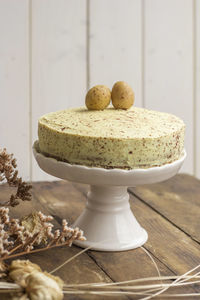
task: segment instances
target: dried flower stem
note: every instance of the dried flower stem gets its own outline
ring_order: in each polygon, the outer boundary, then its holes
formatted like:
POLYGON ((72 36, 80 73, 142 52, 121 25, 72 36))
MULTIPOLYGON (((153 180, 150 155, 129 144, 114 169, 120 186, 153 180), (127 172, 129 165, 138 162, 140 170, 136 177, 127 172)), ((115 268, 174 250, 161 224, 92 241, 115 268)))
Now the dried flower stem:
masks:
MULTIPOLYGON (((52 230, 53 226, 51 222, 54 218, 51 216, 47 216, 40 212, 35 212, 21 219, 10 219, 9 214, 9 209, 4 207, 0 207, 0 263, 3 263, 3 261, 12 258, 21 256, 29 253, 33 253, 47 250, 48 249, 61 246, 71 246, 74 240, 80 240, 84 241, 85 237, 83 236, 83 232, 77 228, 68 227, 66 220, 62 220, 62 226, 61 230, 58 229, 53 232, 52 230), (41 247, 35 250, 35 246, 39 246, 41 247)), ((1 270, 0 277, 4 271, 5 270, 1 270)))
MULTIPOLYGON (((176 280, 169 284, 170 285, 161 289, 161 290, 150 296, 148 296, 144 298, 141 299, 144 300, 148 300, 159 295, 164 293, 165 291, 171 287, 173 287, 176 283, 180 281, 181 283, 181 279, 185 278, 183 277, 191 273, 200 267, 200 265, 197 265, 196 267, 192 269, 180 276, 176 280)), ((190 276, 193 278, 195 275, 190 276)), ((199 274, 199 273, 200 272, 196 273, 199 274)))
POLYGON ((17 188, 16 193, 12 194, 11 195, 9 199, 10 200, 5 203, 0 205, 6 207, 11 206, 13 207, 19 204, 19 200, 26 201, 30 201, 31 199, 31 195, 30 190, 32 186, 23 181, 21 177, 18 177, 18 172, 17 167, 16 160, 13 156, 13 154, 9 154, 6 149, 1 150, 0 148, 0 182, 2 182, 6 181, 10 187, 15 187, 17 188))
POLYGON ((22 290, 19 286, 19 288, 8 289, 0 290, 1 295, 2 294, 5 294, 10 293, 23 291, 22 290))
MULTIPOLYGON (((118 282, 100 283, 92 283, 74 284, 65 284, 64 287, 68 288, 73 287, 71 288, 82 287, 103 287, 121 285, 137 283, 141 283, 151 281, 158 281, 163 280, 161 281, 174 280, 180 278, 180 276, 175 275, 173 276, 167 276, 155 277, 141 278, 130 280, 118 282)), ((189 280, 193 278, 193 276, 184 276, 184 280, 189 280)), ((195 275, 195 279, 199 279, 200 277, 199 275, 195 275)))
POLYGON ((50 272, 48 273, 52 274, 59 270, 61 268, 68 263, 80 255, 92 248, 92 246, 91 246, 89 247, 88 247, 82 250, 67 260, 62 264, 57 267, 50 272))
MULTIPOLYGON (((192 275, 188 275, 200 267, 200 265, 180 276, 165 276, 157 277, 143 278, 121 282, 109 283, 73 284, 64 284, 62 292, 63 294, 80 295, 90 295, 113 296, 117 296, 130 295, 140 296, 140 300, 145 299, 148 297, 153 298, 159 293, 162 293, 162 297, 169 298, 181 297, 183 298, 200 296, 200 293, 172 293, 170 294, 162 292, 164 287, 165 288, 169 289, 173 288, 186 286, 197 286, 200 282, 199 277, 199 271, 192 275), (161 282, 159 283, 147 284, 143 284, 143 282, 153 281, 153 280, 161 282), (173 280, 175 281, 163 284, 160 280, 165 281, 173 280), (136 284, 127 286, 127 283, 136 284), (138 281, 141 284, 137 285, 138 281)), ((10 283, 0 282, 0 293, 9 292, 20 291, 20 286, 18 290, 18 285, 10 283)), ((82 250, 76 256, 81 253, 87 249, 82 250)), ((21 277, 21 272, 19 269, 19 273, 21 277)), ((73 256, 71 259, 75 258, 73 256)))
POLYGON ((49 249, 63 246, 69 246, 68 240, 67 242, 60 244, 56 244, 49 246, 49 245, 45 247, 35 249, 28 251, 30 252, 25 251, 10 255, 5 256, 0 258, 0 262, 6 260, 17 257, 24 255, 29 254, 45 251, 49 249))
MULTIPOLYGON (((8 252, 10 253, 9 255, 10 257, 10 254, 16 251, 22 247, 22 246, 20 243, 19 245, 15 247, 8 252)), ((1 257, 0 260, 1 262, 1 257)), ((4 259, 5 259, 5 258, 4 257, 4 259)))
MULTIPOLYGON (((97 290, 102 288, 110 290, 119 290, 123 288, 124 291, 125 290, 147 290, 151 288, 152 290, 152 288, 157 290, 158 289, 166 287, 170 287, 171 283, 167 283, 163 284, 164 283, 152 284, 147 285, 129 286, 124 286, 123 284, 123 287, 120 284, 119 287, 117 282, 115 286, 107 284, 99 285, 100 286, 96 285, 97 286, 92 285, 93 289, 97 289, 97 290)), ((196 280, 194 281, 187 282, 181 283, 177 283, 173 285, 173 287, 184 286, 200 283, 200 280, 196 280)), ((90 288, 90 284, 89 284, 85 286, 81 286, 83 290, 84 289, 88 289, 89 286, 90 288)), ((66 285, 65 288, 67 287, 68 288, 72 287, 75 288, 75 285, 66 285)), ((79 285, 76 286, 79 287, 79 285)))

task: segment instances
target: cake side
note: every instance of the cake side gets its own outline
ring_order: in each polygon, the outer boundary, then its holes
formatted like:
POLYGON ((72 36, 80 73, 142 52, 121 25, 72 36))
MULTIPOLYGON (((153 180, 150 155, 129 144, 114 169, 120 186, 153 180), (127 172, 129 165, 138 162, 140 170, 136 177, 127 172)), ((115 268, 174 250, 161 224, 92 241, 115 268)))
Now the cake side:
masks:
POLYGON ((180 158, 183 152, 185 128, 183 121, 173 115, 151 111, 140 108, 133 108, 127 111, 107 109, 96 113, 87 111, 83 108, 66 110, 48 114, 40 118, 38 126, 39 146, 42 153, 70 163, 97 167, 130 169, 137 168, 147 168, 161 165, 172 162, 180 158))

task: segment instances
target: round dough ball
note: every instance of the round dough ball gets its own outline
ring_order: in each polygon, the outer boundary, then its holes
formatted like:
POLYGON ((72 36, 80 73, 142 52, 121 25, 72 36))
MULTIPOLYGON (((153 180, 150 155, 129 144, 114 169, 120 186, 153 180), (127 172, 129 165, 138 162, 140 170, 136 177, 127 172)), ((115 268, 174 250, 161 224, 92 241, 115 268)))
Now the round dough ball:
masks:
POLYGON ((111 96, 113 106, 117 109, 129 109, 134 103, 134 93, 132 89, 127 83, 122 81, 119 81, 115 83, 112 89, 111 96))
POLYGON ((86 95, 85 102, 86 105, 89 110, 102 110, 106 108, 109 104, 111 99, 111 92, 109 88, 107 86, 103 85, 96 85, 89 90, 86 95))

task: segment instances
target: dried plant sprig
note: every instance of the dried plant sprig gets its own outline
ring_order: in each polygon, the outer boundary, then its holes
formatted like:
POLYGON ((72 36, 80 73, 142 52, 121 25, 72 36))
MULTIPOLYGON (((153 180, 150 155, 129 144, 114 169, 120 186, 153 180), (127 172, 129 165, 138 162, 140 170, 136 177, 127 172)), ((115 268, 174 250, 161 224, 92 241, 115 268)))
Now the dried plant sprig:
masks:
POLYGON ((63 282, 58 276, 54 276, 46 272, 43 272, 40 267, 36 264, 31 263, 29 260, 14 260, 9 267, 8 272, 9 278, 13 281, 20 286, 22 291, 20 297, 23 297, 23 299, 32 299, 30 300, 39 299, 63 300, 63 293, 62 291, 63 287, 63 282))
POLYGON ((162 295, 163 298, 169 298, 180 297, 184 298, 196 296, 200 296, 199 292, 190 293, 176 292, 176 288, 184 287, 186 285, 197 288, 199 284, 199 272, 192 275, 189 275, 200 266, 198 266, 184 274, 180 276, 168 276, 143 278, 121 282, 109 283, 99 283, 77 284, 63 284, 63 281, 56 277, 46 272, 42 272, 41 267, 28 261, 17 260, 12 262, 12 263, 8 269, 9 276, 15 283, 0 282, 0 293, 11 292, 21 292, 21 295, 28 295, 29 299, 33 300, 36 295, 38 298, 38 293, 45 293, 46 296, 58 299, 62 299, 63 294, 82 295, 88 295, 115 296, 131 295, 140 296, 140 299, 153 298, 156 296, 155 292, 161 292, 163 289, 163 284, 161 281, 165 282, 164 288, 173 289, 170 294, 163 292, 162 295), (158 281, 159 283, 145 284, 150 281, 158 281), (52 288, 52 284, 56 285, 56 290, 52 288), (138 281, 141 284, 137 285, 138 281), (127 281, 129 284, 127 287, 127 281), (28 294, 30 290, 32 292, 28 294))
POLYGON ((115 296, 130 295, 145 296, 140 300, 145 300, 155 298, 158 294, 162 294, 163 297, 167 297, 171 298, 176 297, 184 297, 184 298, 196 296, 200 296, 200 293, 177 293, 167 294, 165 291, 172 288, 188 286, 193 286, 197 287, 200 283, 200 271, 192 275, 188 275, 200 268, 200 265, 198 265, 192 269, 180 276, 167 276, 144 278, 120 282, 110 283, 93 283, 89 284, 69 285, 64 284, 64 294, 77 294, 89 295, 89 294, 106 296, 115 295, 115 296), (152 281, 152 280, 159 281, 161 283, 146 284, 145 282, 152 281), (163 283, 163 281, 168 281, 168 283, 163 283), (139 281, 141 285, 136 285, 139 281), (126 284, 129 283, 129 285, 126 284))
MULTIPOLYGON (((200 271, 193 273, 195 271, 200 268, 200 265, 199 265, 180 276, 160 276, 156 277, 142 278, 120 282, 104 283, 72 284, 65 284, 61 281, 58 283, 59 278, 54 276, 52 277, 49 273, 41 271, 40 267, 28 261, 22 261, 18 260, 12 262, 11 266, 8 269, 8 273, 10 277, 15 283, 0 282, 0 293, 14 292, 17 297, 16 293, 21 292, 22 297, 26 297, 29 290, 33 290, 33 293, 28 294, 29 300, 34 300, 36 295, 38 299, 39 292, 44 293, 44 287, 45 289, 46 296, 51 297, 50 299, 59 299, 54 297, 63 296, 63 294, 80 295, 89 295, 114 296, 133 295, 139 297, 140 300, 150 299, 154 298, 161 293, 163 298, 170 298, 179 297, 184 298, 199 297, 200 293, 196 292, 192 293, 184 293, 184 289, 180 292, 176 293, 176 287, 180 287, 189 286, 197 288, 200 283, 200 271), (51 289, 53 283, 52 279, 56 281, 57 287, 57 291, 51 289), (166 290, 173 288, 170 294, 166 293, 166 290), (157 281, 157 283, 150 284, 151 281, 157 281), (55 292, 59 294, 54 294, 55 292)), ((71 257, 70 261, 87 250, 86 248, 77 254, 71 257)), ((61 267, 66 264, 70 260, 67 260, 61 267)), ((60 267, 60 265, 57 269, 57 271, 60 267)))
MULTIPOLYGON (((122 291, 122 286, 119 291, 111 290, 112 291, 103 290, 103 289, 99 291, 95 290, 94 290, 92 286, 87 290, 83 289, 81 289, 81 285, 77 285, 77 289, 63 288, 63 294, 69 294, 74 295, 72 294, 79 295, 95 295, 108 296, 113 295, 117 296, 130 295, 144 296, 149 295, 155 296, 151 293, 155 290, 154 289, 147 291, 142 291, 138 292, 132 291, 122 291)), ((23 293, 26 291, 19 285, 15 283, 1 282, 0 283, 0 293, 19 293, 19 292, 23 293)), ((172 298, 176 297, 185 298, 183 299, 188 298, 200 296, 200 293, 196 292, 192 293, 174 293, 174 292, 170 294, 165 293, 161 296, 164 298, 172 298)), ((191 282, 191 286, 195 285, 191 282)), ((181 283, 180 285, 177 287, 181 287, 181 283)))
POLYGON ((0 206, 11 206, 13 207, 19 204, 19 200, 26 201, 30 201, 31 199, 31 195, 30 190, 32 186, 23 181, 21 177, 18 177, 18 172, 17 167, 16 160, 13 156, 13 154, 9 154, 5 148, 2 151, 0 148, 0 182, 7 182, 9 186, 14 187, 16 187, 16 192, 12 194, 11 195, 9 199, 6 203, 0 204, 0 206))
POLYGON ((23 255, 29 253, 37 252, 46 250, 50 248, 66 245, 67 246, 71 246, 74 240, 80 240, 84 241, 83 231, 78 228, 70 228, 65 220, 62 221, 62 226, 61 230, 58 229, 53 231, 53 224, 50 222, 53 221, 53 217, 44 215, 42 212, 35 212, 21 219, 10 219, 9 214, 9 208, 0 207, 0 262, 1 262, 7 259, 23 255), (39 248, 35 249, 35 246, 40 246, 39 248))

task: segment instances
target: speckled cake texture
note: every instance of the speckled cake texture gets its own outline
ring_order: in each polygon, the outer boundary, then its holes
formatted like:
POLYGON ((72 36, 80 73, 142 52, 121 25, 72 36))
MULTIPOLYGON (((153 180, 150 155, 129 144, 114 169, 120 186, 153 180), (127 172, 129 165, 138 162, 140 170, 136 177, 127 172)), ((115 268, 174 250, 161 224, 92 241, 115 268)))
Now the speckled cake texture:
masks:
POLYGON ((39 146, 40 151, 46 155, 51 156, 71 164, 76 164, 96 167, 129 169, 140 168, 148 168, 162 165, 173 162, 181 157, 183 153, 184 144, 185 126, 183 121, 174 115, 135 107, 128 110, 117 110, 113 108, 108 108, 102 111, 90 111, 82 107, 53 112, 40 117, 38 126, 39 146))

